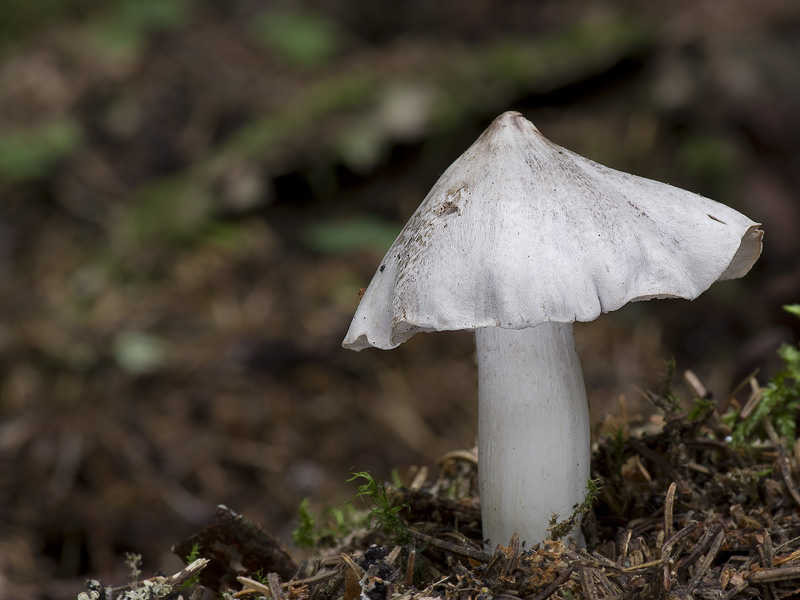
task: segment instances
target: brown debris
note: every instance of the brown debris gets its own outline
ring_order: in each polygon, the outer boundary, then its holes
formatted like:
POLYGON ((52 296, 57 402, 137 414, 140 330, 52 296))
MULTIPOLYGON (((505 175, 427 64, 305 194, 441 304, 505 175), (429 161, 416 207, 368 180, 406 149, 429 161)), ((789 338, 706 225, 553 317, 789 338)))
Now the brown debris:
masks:
POLYGON ((399 498, 398 504, 408 504, 408 521, 412 523, 419 520, 436 523, 459 522, 459 531, 480 537, 480 506, 475 498, 457 501, 447 498, 436 496, 424 490, 415 491, 405 488, 397 491, 399 498))
MULTIPOLYGON (((281 542, 249 520, 224 506, 219 506, 216 513, 216 522, 175 545, 172 552, 183 558, 193 553, 195 547, 199 555, 209 559, 210 563, 200 576, 200 582, 211 589, 219 589, 234 585, 242 567, 249 572, 260 570, 287 579, 292 578, 298 568, 281 542), (237 557, 241 564, 241 568, 236 565, 237 557)), ((279 589, 271 581, 269 589, 279 589)))
POLYGON ((692 421, 676 402, 651 393, 650 397, 664 412, 662 430, 647 435, 630 426, 630 436, 603 439, 594 455, 592 477, 603 481, 604 490, 583 525, 588 547, 583 549, 572 542, 547 540, 528 549, 521 546, 518 536, 488 552, 480 536, 480 511, 475 492, 477 461, 443 459, 438 480, 424 483, 425 469, 410 475, 408 488, 386 489, 407 528, 406 542, 396 544, 378 531, 356 532, 341 539, 338 546, 296 566, 281 543, 226 507, 218 508, 217 522, 177 545, 173 551, 184 557, 196 546, 209 563, 200 575, 202 583, 218 594, 238 585, 234 598, 267 598, 276 600, 420 600, 437 597, 446 600, 542 600, 571 598, 575 600, 668 600, 796 597, 800 589, 800 504, 794 497, 796 464, 769 423, 770 446, 735 451, 724 442, 724 430, 706 414, 692 421), (645 480, 624 467, 634 456, 649 475, 645 480), (247 573, 233 566, 234 553, 247 573))
MULTIPOLYGON (((138 578, 141 555, 131 555, 129 564, 134 580, 125 586, 115 587, 104 586, 99 580, 90 580, 86 582, 87 592, 83 592, 78 595, 78 600, 113 600, 120 597, 133 600, 153 600, 178 597, 185 586, 190 585, 191 579, 197 577, 209 563, 208 559, 201 558, 193 561, 182 570, 169 577, 160 575, 139 582, 138 578)), ((204 591, 203 586, 196 586, 191 598, 193 600, 202 596, 204 591)))
POLYGON ((583 549, 570 542, 546 541, 531 548, 521 548, 518 536, 487 553, 480 538, 480 512, 474 494, 467 498, 447 497, 445 490, 471 489, 477 464, 466 460, 455 470, 444 460, 439 481, 420 487, 416 477, 414 489, 389 490, 397 505, 408 505, 400 514, 407 524, 410 541, 406 545, 359 547, 359 536, 351 536, 334 559, 318 560, 308 569, 301 569, 287 582, 256 586, 240 577, 244 589, 236 596, 247 595, 247 590, 272 598, 407 600, 437 597, 449 600, 494 600, 567 598, 592 600, 722 598, 793 598, 800 590, 800 507, 793 497, 795 463, 775 434, 770 450, 735 451, 724 442, 724 431, 707 415, 692 421, 662 396, 650 395, 664 411, 664 426, 659 433, 602 440, 593 460, 593 477, 603 480, 604 492, 583 525, 590 547, 583 549), (645 481, 623 468, 630 457, 636 457, 650 477, 645 481), (302 595, 292 594, 291 589, 302 589, 302 595), (471 483, 457 485, 458 478, 471 483))

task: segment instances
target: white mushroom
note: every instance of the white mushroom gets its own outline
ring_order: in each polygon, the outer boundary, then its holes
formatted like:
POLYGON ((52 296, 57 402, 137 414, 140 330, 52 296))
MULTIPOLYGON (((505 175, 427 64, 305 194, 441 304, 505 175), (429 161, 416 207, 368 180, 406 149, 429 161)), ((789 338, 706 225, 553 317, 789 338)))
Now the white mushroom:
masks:
POLYGON ((394 348, 420 331, 475 330, 479 379, 479 470, 484 536, 492 544, 508 542, 515 531, 529 546, 547 537, 548 519, 553 512, 566 518, 583 498, 589 473, 589 415, 583 379, 573 337, 573 321, 590 321, 631 301, 670 297, 694 299, 716 281, 744 276, 760 254, 762 233, 757 223, 723 204, 671 186, 610 169, 553 144, 517 112, 505 112, 441 176, 388 251, 361 300, 343 344, 347 349, 394 348))

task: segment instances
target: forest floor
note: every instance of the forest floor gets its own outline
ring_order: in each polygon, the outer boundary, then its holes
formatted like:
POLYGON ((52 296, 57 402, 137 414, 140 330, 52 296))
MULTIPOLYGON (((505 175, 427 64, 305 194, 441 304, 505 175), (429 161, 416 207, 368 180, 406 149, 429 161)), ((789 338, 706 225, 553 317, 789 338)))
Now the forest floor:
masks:
POLYGON ((487 549, 482 539, 475 450, 452 452, 440 458, 438 475, 430 479, 427 467, 415 470, 408 481, 383 482, 364 472, 353 474, 360 491, 351 503, 316 516, 304 504, 293 538, 309 552, 297 562, 277 537, 227 507, 218 507, 215 522, 176 544, 172 549, 188 566, 173 576, 139 581, 141 557, 128 557, 133 580, 116 588, 92 579, 88 585, 91 599, 203 597, 205 593, 232 598, 383 600, 439 597, 454 600, 533 598, 586 599, 793 598, 800 594, 800 539, 799 442, 787 448, 787 438, 793 439, 797 408, 800 403, 800 347, 785 347, 782 351, 787 369, 765 389, 750 379, 741 387, 747 402, 720 416, 701 388, 692 410, 686 412, 672 392, 670 378, 659 393, 647 393, 660 417, 643 428, 618 421, 617 435, 605 438, 594 452, 592 466, 593 489, 574 514, 551 522, 551 539, 526 549, 516 534, 506 544, 487 549), (582 521, 585 549, 557 531, 571 531, 575 517, 582 521), (780 434, 773 422, 789 429, 780 434))

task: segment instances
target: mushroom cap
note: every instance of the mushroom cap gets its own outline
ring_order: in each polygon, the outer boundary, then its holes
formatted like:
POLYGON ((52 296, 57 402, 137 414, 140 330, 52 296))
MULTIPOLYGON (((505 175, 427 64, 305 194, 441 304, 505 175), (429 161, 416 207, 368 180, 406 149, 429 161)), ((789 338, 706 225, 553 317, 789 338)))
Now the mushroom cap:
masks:
POLYGON ((601 313, 616 310, 631 301, 670 297, 694 299, 718 280, 737 278, 747 273, 762 251, 760 225, 727 206, 688 191, 605 167, 550 142, 517 111, 500 115, 476 141, 441 176, 390 247, 361 300, 342 346, 356 350, 371 346, 391 350, 418 332, 471 329, 495 326, 520 330, 547 322, 594 321, 601 313))

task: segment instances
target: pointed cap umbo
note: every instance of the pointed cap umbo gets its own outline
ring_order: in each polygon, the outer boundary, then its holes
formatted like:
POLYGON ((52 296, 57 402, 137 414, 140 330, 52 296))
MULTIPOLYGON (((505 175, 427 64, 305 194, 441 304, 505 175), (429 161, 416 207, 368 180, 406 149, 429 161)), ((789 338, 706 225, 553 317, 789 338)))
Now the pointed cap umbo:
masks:
POLYGON ((515 111, 500 115, 475 143, 446 170, 410 219, 385 256, 361 300, 342 346, 356 350, 371 346, 390 350, 419 332, 497 327, 521 329, 547 322, 590 321, 629 302, 657 298, 696 298, 717 280, 737 278, 747 273, 762 251, 759 224, 723 204, 671 186, 611 169, 582 157, 547 140, 534 125, 515 111))

